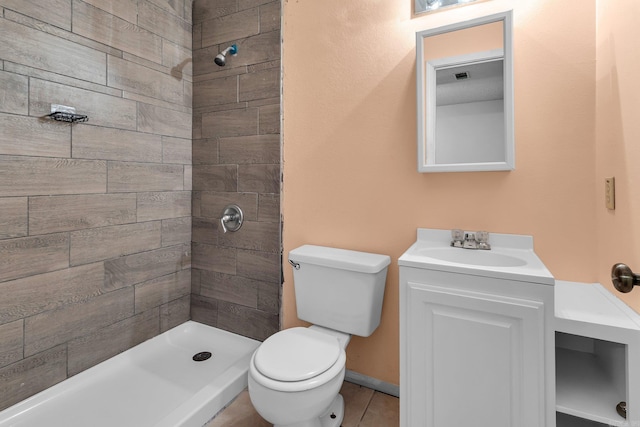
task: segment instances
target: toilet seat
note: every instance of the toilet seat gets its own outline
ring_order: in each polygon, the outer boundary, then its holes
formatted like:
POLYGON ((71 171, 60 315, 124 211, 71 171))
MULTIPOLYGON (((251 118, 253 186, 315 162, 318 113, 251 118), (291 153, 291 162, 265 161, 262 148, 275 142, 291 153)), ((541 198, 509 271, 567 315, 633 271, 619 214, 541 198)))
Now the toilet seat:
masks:
POLYGON ((254 353, 251 359, 249 374, 254 380, 263 386, 276 391, 287 392, 294 392, 312 389, 323 385, 340 375, 344 375, 346 360, 346 354, 337 337, 325 334, 309 328, 291 328, 274 334, 262 343, 254 353))
POLYGON ((261 374, 273 380, 289 382, 296 381, 303 381, 320 375, 336 363, 342 350, 336 337, 322 333, 312 329, 300 327, 295 327, 277 333, 268 338, 257 350, 255 356, 255 366, 261 374))

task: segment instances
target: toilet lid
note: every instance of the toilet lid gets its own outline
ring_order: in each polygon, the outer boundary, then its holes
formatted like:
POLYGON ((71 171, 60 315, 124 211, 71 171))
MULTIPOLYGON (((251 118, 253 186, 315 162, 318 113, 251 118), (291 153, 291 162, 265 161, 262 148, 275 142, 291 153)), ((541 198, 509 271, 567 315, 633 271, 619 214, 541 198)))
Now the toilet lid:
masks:
POLYGON ((296 381, 302 381, 319 375, 335 364, 339 357, 341 350, 337 337, 322 333, 308 328, 298 327, 277 332, 262 343, 256 352, 254 360, 257 370, 263 375, 274 380, 291 382, 296 381))

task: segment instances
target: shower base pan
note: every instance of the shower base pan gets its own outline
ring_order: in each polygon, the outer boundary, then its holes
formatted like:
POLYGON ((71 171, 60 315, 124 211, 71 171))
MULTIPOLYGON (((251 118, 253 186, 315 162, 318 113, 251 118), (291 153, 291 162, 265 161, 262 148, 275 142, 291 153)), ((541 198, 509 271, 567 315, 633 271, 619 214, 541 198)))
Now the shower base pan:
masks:
POLYGON ((247 385, 247 374, 251 355, 258 345, 257 341, 191 321, 189 321, 101 363, 0 412, 0 427, 37 426, 64 427, 202 427, 241 392, 247 385))

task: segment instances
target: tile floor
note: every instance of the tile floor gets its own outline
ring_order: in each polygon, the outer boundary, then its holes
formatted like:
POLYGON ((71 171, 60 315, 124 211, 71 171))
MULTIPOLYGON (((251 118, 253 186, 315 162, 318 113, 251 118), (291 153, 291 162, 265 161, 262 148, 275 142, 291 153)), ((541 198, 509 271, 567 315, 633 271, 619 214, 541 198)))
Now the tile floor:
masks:
MULTIPOLYGON (((344 381, 341 393, 345 400, 345 417, 341 427, 399 427, 399 399, 395 397, 344 381)), ((272 427, 265 421, 257 414, 252 405, 247 391, 245 390, 226 408, 213 419, 206 427, 272 427)))

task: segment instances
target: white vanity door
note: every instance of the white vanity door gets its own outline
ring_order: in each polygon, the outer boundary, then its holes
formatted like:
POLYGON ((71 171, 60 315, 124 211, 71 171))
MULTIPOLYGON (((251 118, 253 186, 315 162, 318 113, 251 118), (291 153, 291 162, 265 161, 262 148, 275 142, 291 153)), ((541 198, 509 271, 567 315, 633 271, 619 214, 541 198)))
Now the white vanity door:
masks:
POLYGON ((446 287, 409 282, 401 284, 406 288, 406 326, 409 339, 405 343, 407 354, 407 395, 406 426, 445 427, 539 427, 545 425, 545 396, 544 347, 545 339, 544 306, 543 302, 446 287))

